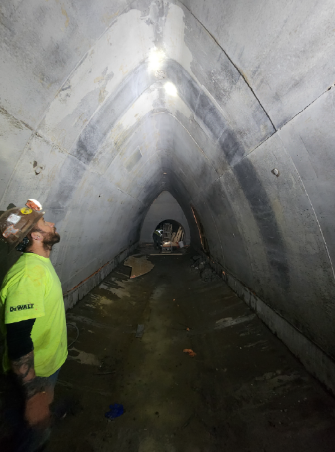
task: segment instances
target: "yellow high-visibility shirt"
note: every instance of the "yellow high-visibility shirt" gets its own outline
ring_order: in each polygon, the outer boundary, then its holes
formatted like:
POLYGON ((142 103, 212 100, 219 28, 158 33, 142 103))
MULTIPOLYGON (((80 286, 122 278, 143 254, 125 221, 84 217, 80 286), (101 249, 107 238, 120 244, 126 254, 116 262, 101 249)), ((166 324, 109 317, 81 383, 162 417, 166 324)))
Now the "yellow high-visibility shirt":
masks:
MULTIPOLYGON (((2 331, 6 332, 5 324, 36 318, 31 334, 32 341, 34 346, 34 368, 37 376, 46 377, 50 376, 60 368, 67 358, 67 337, 65 313, 61 284, 50 259, 31 253, 24 253, 11 268, 6 275, 1 288, 0 297, 2 309, 1 321, 2 331)), ((3 360, 4 371, 8 371, 10 367, 6 348, 3 360)))

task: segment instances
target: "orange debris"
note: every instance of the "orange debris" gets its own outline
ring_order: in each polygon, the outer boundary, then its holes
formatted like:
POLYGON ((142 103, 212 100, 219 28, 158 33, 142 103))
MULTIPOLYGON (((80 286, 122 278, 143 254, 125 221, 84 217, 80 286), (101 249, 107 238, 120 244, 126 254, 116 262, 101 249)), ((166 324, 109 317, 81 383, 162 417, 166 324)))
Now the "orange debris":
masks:
POLYGON ((184 353, 188 353, 189 355, 189 356, 193 357, 197 355, 196 354, 192 349, 184 349, 183 351, 184 353))

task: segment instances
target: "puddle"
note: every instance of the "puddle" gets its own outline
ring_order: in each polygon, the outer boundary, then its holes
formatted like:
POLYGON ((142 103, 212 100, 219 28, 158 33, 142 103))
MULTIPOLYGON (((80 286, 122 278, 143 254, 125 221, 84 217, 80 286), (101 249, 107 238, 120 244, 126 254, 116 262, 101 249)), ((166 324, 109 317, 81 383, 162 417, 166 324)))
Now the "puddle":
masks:
POLYGON ((244 348, 249 348, 253 347, 257 345, 264 344, 268 341, 265 340, 262 340, 255 342, 245 345, 244 348))
POLYGON ((254 314, 252 314, 248 316, 239 317, 235 318, 229 317, 218 320, 216 323, 215 329, 221 329, 236 325, 242 323, 247 322, 252 320, 257 316, 254 314))
POLYGON ((69 360, 73 360, 78 362, 81 364, 91 365, 95 366, 99 366, 100 362, 97 357, 93 354, 84 352, 73 347, 69 350, 70 352, 74 351, 78 353, 78 355, 76 356, 71 356, 69 353, 68 358, 69 360))
POLYGON ((101 284, 100 284, 99 288, 107 290, 115 295, 120 298, 126 297, 130 297, 131 296, 129 292, 126 288, 126 282, 119 281, 114 278, 113 278, 109 281, 107 281, 101 284), (114 287, 116 283, 118 287, 114 287))

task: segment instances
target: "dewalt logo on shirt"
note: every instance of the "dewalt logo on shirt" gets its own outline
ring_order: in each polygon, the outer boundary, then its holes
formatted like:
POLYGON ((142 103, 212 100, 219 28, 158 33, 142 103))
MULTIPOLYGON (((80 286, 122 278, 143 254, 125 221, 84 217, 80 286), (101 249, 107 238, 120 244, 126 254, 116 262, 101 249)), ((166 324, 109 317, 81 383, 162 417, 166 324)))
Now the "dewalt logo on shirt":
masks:
POLYGON ((28 309, 33 309, 34 305, 35 304, 26 304, 24 305, 19 305, 15 307, 10 307, 10 312, 16 311, 20 311, 28 309))

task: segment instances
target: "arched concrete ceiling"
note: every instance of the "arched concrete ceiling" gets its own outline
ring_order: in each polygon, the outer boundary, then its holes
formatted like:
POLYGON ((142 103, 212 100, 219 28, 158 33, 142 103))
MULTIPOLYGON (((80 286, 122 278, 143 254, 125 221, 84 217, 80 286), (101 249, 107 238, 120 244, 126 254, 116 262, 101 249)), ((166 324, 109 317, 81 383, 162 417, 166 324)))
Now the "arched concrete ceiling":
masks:
POLYGON ((257 1, 235 0, 133 1, 13 0, 0 5, 1 69, 0 86, 1 168, 0 189, 2 210, 11 202, 21 204, 30 196, 42 201, 51 219, 57 222, 63 240, 52 256, 65 291, 77 285, 113 257, 137 241, 144 218, 153 200, 164 190, 169 190, 182 207, 189 222, 194 243, 198 240, 190 205, 196 208, 205 229, 212 257, 292 324, 334 358, 334 263, 335 258, 334 199, 334 79, 334 28, 335 9, 332 1, 257 1), (270 172, 275 168, 279 169, 279 178, 270 172))

